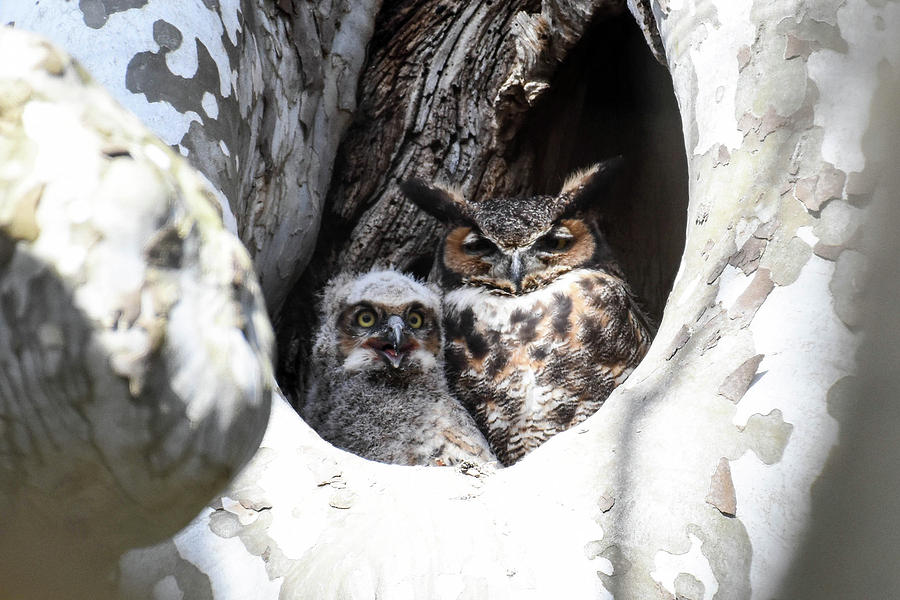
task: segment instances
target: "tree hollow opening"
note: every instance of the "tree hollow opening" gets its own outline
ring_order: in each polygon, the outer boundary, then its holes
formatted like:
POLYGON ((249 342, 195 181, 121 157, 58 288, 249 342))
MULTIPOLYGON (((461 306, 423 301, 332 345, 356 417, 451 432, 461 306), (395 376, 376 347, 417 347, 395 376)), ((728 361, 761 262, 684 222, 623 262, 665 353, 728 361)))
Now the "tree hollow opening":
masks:
MULTIPOLYGON (((507 166, 505 186, 529 194, 556 194, 571 172, 620 154, 626 162, 609 197, 603 201, 601 226, 632 288, 653 321, 659 322, 683 252, 688 198, 687 170, 680 117, 668 70, 655 61, 631 15, 606 16, 591 25, 556 70, 547 93, 517 121, 516 133, 497 152, 507 166)), ((430 270, 443 228, 401 196, 398 183, 414 172, 447 173, 448 148, 464 138, 468 171, 456 171, 458 178, 480 181, 474 188, 495 189, 486 149, 477 146, 488 141, 443 131, 440 125, 413 132, 405 115, 414 109, 415 86, 428 74, 427 56, 398 59, 397 39, 413 35, 403 29, 390 35, 380 27, 413 26, 391 12, 379 17, 367 67, 360 83, 360 106, 338 156, 315 253, 276 324, 279 344, 279 384, 295 406, 305 392, 311 348, 317 328, 316 295, 330 278, 340 272, 363 272, 376 263, 388 264, 423 278, 430 270), (393 86, 409 86, 400 95, 384 87, 388 78, 393 86), (380 159, 386 171, 373 168, 380 159)), ((447 97, 435 93, 429 112, 455 124, 466 120, 451 111, 479 103, 478 96, 468 104, 455 97, 467 92, 456 89, 447 97)))
POLYGON ((630 14, 624 13, 595 23, 570 52, 553 79, 551 90, 528 115, 511 151, 534 153, 531 187, 535 193, 555 194, 571 172, 612 156, 622 155, 626 162, 609 199, 603 200, 601 225, 630 283, 654 322, 659 322, 684 249, 688 194, 687 168, 680 117, 669 72, 653 58, 641 33, 630 14))

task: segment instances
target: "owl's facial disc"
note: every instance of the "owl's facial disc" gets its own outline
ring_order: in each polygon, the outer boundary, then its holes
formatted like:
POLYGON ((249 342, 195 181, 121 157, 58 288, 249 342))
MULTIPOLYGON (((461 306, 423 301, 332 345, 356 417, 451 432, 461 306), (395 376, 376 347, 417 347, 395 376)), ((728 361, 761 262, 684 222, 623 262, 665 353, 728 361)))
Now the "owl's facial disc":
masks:
POLYGON ((497 294, 519 295, 534 291, 551 282, 557 277, 590 261, 594 252, 595 246, 588 228, 578 221, 565 219, 542 234, 535 234, 533 238, 517 246, 507 247, 485 234, 470 227, 460 227, 450 232, 444 254, 445 264, 453 271, 464 275, 463 280, 467 285, 482 286, 497 294))
POLYGON ((408 382, 410 377, 438 367, 442 341, 438 297, 423 286, 422 302, 410 297, 410 294, 398 293, 396 288, 383 286, 379 289, 369 280, 370 286, 342 305, 335 324, 337 330, 334 349, 341 368, 347 374, 365 373, 375 377, 387 377, 391 384, 408 382))

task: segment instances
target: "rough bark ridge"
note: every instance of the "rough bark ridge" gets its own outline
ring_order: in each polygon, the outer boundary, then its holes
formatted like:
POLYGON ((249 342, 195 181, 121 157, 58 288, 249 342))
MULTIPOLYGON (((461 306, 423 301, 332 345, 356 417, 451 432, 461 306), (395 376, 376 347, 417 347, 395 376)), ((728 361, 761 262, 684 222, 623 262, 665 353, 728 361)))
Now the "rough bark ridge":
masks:
POLYGON ((214 185, 228 225, 250 249, 263 286, 270 315, 275 315, 312 252, 337 148, 355 110, 357 80, 380 2, 376 0, 319 2, 304 1, 228 0, 185 6, 165 0, 110 3, 48 0, 39 3, 9 2, 0 3, 0 21, 46 35, 76 56, 94 77, 159 136, 186 156, 214 185))
MULTIPOLYGON (((438 224, 403 198, 396 184, 412 176, 447 182, 460 187, 468 198, 496 195, 512 196, 558 189, 568 170, 623 150, 599 138, 569 165, 545 148, 558 140, 536 118, 549 116, 547 110, 537 115, 560 65, 592 24, 625 10, 623 1, 584 2, 494 2, 459 4, 405 2, 388 4, 379 15, 360 89, 360 108, 341 148, 323 222, 324 235, 319 239, 314 260, 291 295, 291 302, 278 322, 281 383, 290 396, 297 388, 312 326, 314 294, 332 274, 345 270, 364 270, 379 261, 427 276, 437 239, 438 224)), ((649 285, 668 290, 668 272, 649 285)))
MULTIPOLYGON (((381 0, 332 0, 328 1, 284 0, 277 4, 288 12, 290 27, 282 26, 280 18, 271 15, 265 26, 251 28, 256 43, 272 30, 279 32, 266 50, 260 76, 267 84, 256 105, 261 132, 256 145, 252 189, 245 189, 236 197, 247 202, 238 214, 249 218, 241 229, 241 238, 254 254, 254 263, 261 280, 270 314, 278 315, 284 301, 312 254, 339 144, 356 110, 357 84, 381 0)), ((271 2, 259 2, 251 8, 258 14, 271 12, 271 2)), ((250 185, 249 172, 240 177, 244 185, 250 185)))
POLYGON ((109 597, 110 565, 127 548, 155 542, 175 533, 244 465, 256 449, 268 418, 272 375, 269 360, 272 338, 256 277, 244 248, 223 229, 210 186, 95 84, 70 58, 33 36, 6 28, 0 29, 0 55, 17 58, 0 63, 0 307, 0 505, 0 579, 9 597, 109 597))

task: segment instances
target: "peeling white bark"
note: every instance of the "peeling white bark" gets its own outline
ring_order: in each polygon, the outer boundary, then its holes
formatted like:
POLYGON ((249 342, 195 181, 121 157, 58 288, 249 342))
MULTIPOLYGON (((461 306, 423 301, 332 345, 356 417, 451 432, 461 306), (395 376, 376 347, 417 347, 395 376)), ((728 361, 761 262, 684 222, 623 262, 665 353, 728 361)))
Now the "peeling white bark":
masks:
POLYGON ((894 597, 900 593, 900 572, 896 568, 896 558, 900 553, 900 542, 896 534, 900 527, 900 517, 895 511, 885 510, 900 494, 900 473, 896 468, 900 446, 897 434, 900 408, 896 400, 900 384, 900 371, 895 367, 900 361, 900 308, 896 300, 900 295, 898 228, 900 224, 900 159, 891 149, 900 131, 900 117, 896 110, 896 100, 900 95, 900 78, 895 70, 892 78, 886 78, 876 95, 880 100, 873 103, 872 115, 879 128, 867 135, 866 149, 882 149, 874 154, 885 162, 884 181, 878 186, 867 224, 865 247, 872 263, 860 312, 865 338, 859 352, 859 377, 846 379, 832 388, 828 398, 829 413, 840 419, 840 443, 830 457, 821 478, 816 484, 812 528, 805 542, 802 557, 792 567, 791 586, 783 592, 783 597, 830 600, 852 597, 894 597))
POLYGON ((829 297, 828 284, 834 272, 834 263, 813 256, 802 270, 799 278, 789 286, 775 287, 750 326, 756 351, 766 356, 758 368, 758 378, 742 398, 733 422, 742 428, 753 414, 767 414, 776 409, 782 411, 784 420, 794 426, 781 462, 768 466, 749 451, 731 465, 738 504, 754 550, 751 574, 756 598, 776 597, 780 586, 797 557, 797 549, 810 522, 811 506, 810 489, 821 473, 832 447, 837 443, 839 424, 828 412, 825 401, 829 389, 840 379, 855 372, 854 356, 859 340, 821 299, 829 297), (818 307, 815 318, 810 318, 811 307, 818 307))
POLYGON ((174 147, 215 185, 226 223, 252 252, 271 315, 277 314, 286 295, 312 254, 337 148, 356 106, 356 86, 380 1, 321 3, 302 1, 278 3, 287 13, 267 1, 241 0, 171 2, 166 0, 116 4, 48 0, 38 3, 0 2, 0 22, 45 35, 73 54, 93 76, 164 141, 174 147))
MULTIPOLYGON (((126 86, 126 73, 133 58, 140 53, 161 51, 160 43, 154 39, 153 23, 162 20, 187 37, 176 48, 165 54, 164 62, 170 73, 189 81, 198 76, 199 63, 197 44, 201 44, 209 53, 217 70, 216 79, 216 89, 224 100, 233 95, 232 67, 222 40, 224 36, 234 45, 239 7, 235 0, 220 2, 221 11, 218 15, 211 11, 199 0, 187 3, 151 2, 142 7, 110 12, 101 26, 86 17, 80 5, 72 2, 7 2, 0 6, 0 22, 14 24, 18 28, 42 34, 73 54, 95 79, 107 88, 122 105, 136 115, 167 144, 178 147, 189 130, 191 123, 203 124, 199 111, 179 109, 168 101, 149 101, 145 94, 129 90, 126 86)), ((211 165, 182 148, 195 166, 209 176, 218 179, 211 165)), ((234 219, 230 206, 226 202, 222 208, 234 219)), ((199 84, 196 93, 207 95, 199 84)))
POLYGON ((199 595, 190 580, 174 574, 184 597, 225 599, 306 598, 546 598, 558 593, 571 598, 599 597, 603 590, 582 540, 602 537, 602 531, 590 516, 594 509, 564 500, 576 482, 562 479, 551 488, 535 486, 531 477, 547 465, 520 466, 495 473, 471 469, 464 474, 451 468, 399 467, 375 464, 332 448, 307 427, 282 399, 274 404, 270 425, 256 458, 211 510, 204 512, 170 544, 130 553, 122 560, 123 588, 131 598, 152 598, 153 591, 173 574, 172 569, 155 567, 175 559, 195 565, 209 580, 213 596, 199 595), (262 585, 263 567, 272 583, 262 585), (511 495, 528 500, 511 505, 511 495), (541 515, 535 528, 535 510, 541 515), (548 546, 559 550, 548 555, 548 546))
MULTIPOLYGON (((833 33, 803 19, 805 3, 686 2, 653 4, 683 115, 692 182, 686 253, 657 338, 644 362, 596 415, 576 429, 556 437, 514 467, 472 480, 455 472, 370 465, 329 449, 287 414, 274 420, 291 435, 271 438, 248 471, 225 495, 245 508, 266 506, 258 518, 215 504, 186 531, 197 544, 215 545, 217 536, 240 536, 249 553, 228 555, 229 567, 210 577, 252 577, 263 561, 282 598, 438 597, 441 589, 451 597, 771 598, 777 596, 798 554, 812 514, 812 491, 844 426, 827 407, 827 397, 852 372, 857 335, 850 321, 854 286, 840 278, 843 257, 859 254, 855 239, 864 211, 850 206, 846 185, 851 176, 825 156, 827 135, 853 142, 858 134, 843 128, 844 117, 828 116, 828 100, 809 93, 811 77, 803 50, 784 52, 789 37, 834 45, 833 33), (276 485, 289 471, 299 487, 284 492, 276 485)), ((162 568, 132 591, 141 598, 173 572, 162 568)), ((160 546, 126 560, 143 566, 169 553, 160 546)), ((854 15, 863 20, 890 9, 871 7, 854 15)))
POLYGON ((690 62, 674 61, 670 66, 674 81, 694 81, 696 86, 690 94, 678 95, 685 99, 692 98, 698 110, 703 111, 703 126, 699 127, 696 143, 691 150, 694 155, 703 155, 715 145, 721 144, 730 150, 740 147, 743 137, 737 126, 735 102, 739 77, 738 55, 733 50, 743 45, 749 46, 753 42, 756 32, 749 18, 753 0, 732 0, 731 1, 700 3, 699 7, 693 4, 688 10, 702 12, 693 16, 699 22, 687 40, 681 39, 678 43, 689 45, 690 62))
POLYGON ((87 78, 71 59, 35 36, 0 28, 0 54, 17 58, 0 64, 0 400, 0 578, 11 597, 107 597, 111 564, 126 548, 154 542, 175 532, 250 458, 264 429, 270 402, 272 336, 248 255, 234 237, 224 231, 206 182, 87 78))
MULTIPOLYGON (((859 32, 895 18, 895 5, 853 4, 854 11, 820 4, 683 0, 651 5, 680 98, 692 185, 686 252, 657 337, 645 361, 592 419, 553 439, 513 467, 498 472, 377 465, 335 450, 318 438, 280 399, 274 404, 267 436, 247 469, 183 531, 160 545, 126 554, 121 562, 121 594, 134 598, 593 598, 769 598, 779 596, 812 516, 814 489, 846 423, 830 404, 850 372, 857 342, 855 273, 864 260, 857 234, 872 193, 880 189, 863 132, 880 124, 843 113, 826 83, 856 60, 861 73, 878 64, 877 79, 859 77, 860 97, 878 98, 878 82, 897 75, 892 42, 873 47, 859 32), (827 54, 844 43, 848 51, 827 54)), ((255 432, 240 416, 261 425, 269 363, 262 351, 267 331, 253 288, 244 257, 229 244, 203 201, 202 184, 171 153, 122 116, 112 134, 140 166, 141 193, 116 195, 77 178, 74 197, 66 195, 62 177, 112 176, 126 158, 105 149, 89 128, 71 126, 64 157, 78 157, 83 170, 33 168, 51 154, 40 117, 70 127, 70 108, 48 114, 31 91, 10 85, 0 116, 19 129, 3 139, 5 190, 0 207, 0 259, 5 260, 6 297, 19 302, 44 272, 33 260, 55 265, 51 280, 72 297, 88 338, 83 367, 68 353, 70 314, 0 340, 21 376, 1 377, 5 454, 0 457, 4 502, 17 535, 2 538, 0 565, 8 569, 24 546, 56 580, 69 574, 66 562, 45 553, 44 537, 28 535, 32 514, 53 514, 57 482, 89 465, 120 482, 155 472, 156 460, 194 451, 232 468, 242 461, 255 432), (158 232, 148 223, 170 222, 187 249, 184 269, 157 287, 145 250, 158 232), (103 385, 87 397, 108 402, 74 415, 63 409, 84 398, 62 394, 52 405, 42 403, 54 375, 31 370, 69 367, 71 377, 95 376, 103 385), (172 406, 189 426, 160 434, 147 419, 172 406), (155 376, 164 390, 129 413, 130 403, 155 376), (117 261, 145 275, 110 282, 117 261), (159 442, 157 455, 120 451, 135 443, 159 442), (28 170, 52 178, 36 192, 28 170), (42 354, 13 353, 25 340, 35 344, 42 354), (33 382, 29 395, 15 392, 20 381, 33 382), (31 481, 45 496, 22 495, 31 481), (62 458, 43 465, 48 447, 62 458), (161 356, 138 350, 162 343, 161 356), (104 235, 85 237, 85 223, 104 235)), ((107 550, 84 560, 94 568, 127 542, 147 542, 149 529, 164 533, 220 481, 207 462, 187 460, 175 495, 170 474, 134 484, 139 493, 102 502, 86 528, 107 550)), ((43 47, 31 48, 49 60, 16 63, 45 84, 57 58, 43 47)), ((96 89, 80 105, 119 114, 96 89)), ((96 489, 74 507, 96 509, 96 489)), ((61 84, 84 85, 69 67, 61 84)), ((276 126, 270 142, 290 145, 276 126)), ((206 117, 217 110, 197 98, 206 117)))
MULTIPOLYGON (((896 69, 897 41, 883 39, 877 27, 896 22, 896 3, 879 7, 844 4, 831 15, 837 31, 807 19, 806 2, 775 6, 767 2, 660 2, 655 9, 683 113, 687 148, 691 149, 692 192, 691 213, 683 275, 676 283, 659 337, 673 336, 685 317, 703 307, 704 287, 715 290, 715 302, 733 319, 742 319, 753 338, 743 340, 747 351, 764 355, 754 379, 730 418, 737 427, 749 430, 755 418, 777 414, 791 430, 776 462, 752 451, 729 456, 737 506, 736 519, 746 531, 750 589, 754 598, 777 598, 801 548, 811 521, 814 485, 820 477, 844 427, 825 404, 830 392, 846 377, 855 373, 854 357, 859 343, 851 312, 842 309, 848 290, 834 287, 842 260, 857 253, 853 241, 865 212, 846 203, 848 175, 880 163, 880 157, 864 156, 862 136, 878 125, 867 110, 878 87, 875 67, 896 69), (748 231, 772 222, 772 233, 755 238, 748 231), (748 257, 758 249, 760 258, 751 266, 748 257), (813 84, 819 95, 809 95, 813 84)), ((720 585, 723 597, 748 597, 720 585)), ((709 354, 723 354, 721 339, 709 354)), ((820 5, 816 17, 825 18, 828 9, 820 5)))
POLYGON ((674 596, 676 595, 676 581, 681 574, 690 574, 703 585, 702 600, 711 600, 719 589, 708 560, 701 551, 702 541, 691 533, 689 536, 691 544, 690 549, 685 554, 672 554, 660 550, 655 557, 656 571, 651 571, 650 576, 659 583, 674 596))
POLYGON ((847 46, 847 51, 826 48, 818 49, 809 56, 809 76, 821 95, 815 106, 815 124, 823 128, 822 158, 845 172, 863 171, 867 163, 861 139, 872 123, 870 107, 878 84, 878 68, 881 61, 887 61, 894 70, 900 68, 900 38, 896 34, 900 27, 900 3, 888 2, 878 11, 873 11, 865 0, 849 0, 838 9, 836 23, 847 46))

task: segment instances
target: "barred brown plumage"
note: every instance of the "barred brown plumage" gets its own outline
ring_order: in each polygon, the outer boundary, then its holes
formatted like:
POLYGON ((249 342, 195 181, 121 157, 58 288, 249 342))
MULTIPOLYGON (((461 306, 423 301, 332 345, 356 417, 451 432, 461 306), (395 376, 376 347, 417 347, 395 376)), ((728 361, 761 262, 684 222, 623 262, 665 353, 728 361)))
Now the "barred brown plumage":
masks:
POLYGON ((512 464, 556 433, 569 428, 596 412, 616 386, 622 383, 645 355, 653 330, 628 286, 598 226, 591 202, 603 192, 617 159, 612 160, 572 176, 557 196, 538 196, 526 198, 495 198, 467 203, 458 192, 416 180, 403 184, 403 190, 416 204, 449 226, 439 253, 440 282, 444 290, 445 357, 450 388, 473 415, 502 463, 512 464))

